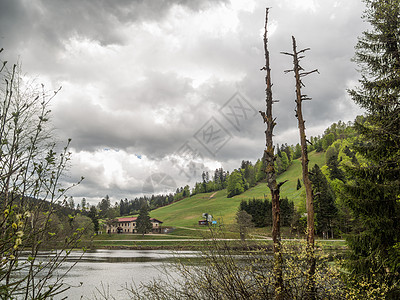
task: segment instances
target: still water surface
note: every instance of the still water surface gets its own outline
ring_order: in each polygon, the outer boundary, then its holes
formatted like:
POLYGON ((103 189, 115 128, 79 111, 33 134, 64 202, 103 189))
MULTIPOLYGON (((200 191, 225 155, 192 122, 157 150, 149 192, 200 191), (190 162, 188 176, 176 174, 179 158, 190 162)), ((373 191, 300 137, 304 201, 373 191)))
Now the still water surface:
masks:
MULTIPOLYGON (((100 295, 97 289, 102 290, 102 285, 105 290, 109 289, 109 294, 116 299, 128 299, 127 292, 122 288, 127 284, 135 283, 137 285, 143 282, 147 282, 156 277, 163 276, 161 269, 167 264, 173 261, 175 257, 186 258, 196 257, 197 252, 191 251, 146 250, 96 250, 87 252, 83 256, 67 275, 64 282, 72 287, 69 290, 55 298, 58 299, 84 299, 100 299, 100 295), (79 285, 82 281, 82 286, 79 285)), ((63 265, 62 269, 66 270, 79 258, 82 253, 74 252, 69 257, 67 262, 63 265)))

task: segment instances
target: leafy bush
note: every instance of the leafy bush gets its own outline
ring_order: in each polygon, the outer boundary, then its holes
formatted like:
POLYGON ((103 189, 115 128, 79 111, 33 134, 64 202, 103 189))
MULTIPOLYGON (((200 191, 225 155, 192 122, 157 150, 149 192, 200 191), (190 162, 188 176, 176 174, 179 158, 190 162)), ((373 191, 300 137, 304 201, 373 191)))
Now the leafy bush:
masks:
MULTIPOLYGON (((171 266, 164 268, 166 279, 155 279, 148 283, 142 283, 137 286, 133 285, 126 287, 131 299, 246 299, 274 299, 273 254, 269 247, 264 244, 259 244, 256 250, 248 248, 246 244, 241 244, 241 252, 235 251, 227 244, 218 240, 216 235, 215 239, 208 243, 207 249, 200 253, 198 259, 191 261, 179 260, 171 266)), ((304 299, 306 293, 307 263, 306 246, 305 242, 292 242, 283 244, 283 255, 284 299, 304 299)), ((314 279, 316 288, 315 292, 316 299, 344 299, 347 291, 338 271, 329 264, 330 257, 320 252, 317 255, 317 268, 314 279)))

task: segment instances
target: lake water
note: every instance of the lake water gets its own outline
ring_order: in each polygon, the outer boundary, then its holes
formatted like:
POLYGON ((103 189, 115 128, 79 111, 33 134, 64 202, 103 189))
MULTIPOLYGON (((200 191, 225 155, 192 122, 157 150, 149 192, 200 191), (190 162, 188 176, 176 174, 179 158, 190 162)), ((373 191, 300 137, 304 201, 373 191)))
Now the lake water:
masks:
MULTIPOLYGON (((137 286, 141 282, 147 282, 156 277, 163 276, 161 270, 165 264, 173 261, 175 257, 186 258, 195 257, 197 252, 191 251, 146 250, 97 250, 86 252, 83 256, 67 275, 64 282, 72 287, 69 290, 55 298, 56 299, 83 299, 100 299, 99 290, 107 293, 116 299, 128 299, 127 292, 122 288, 127 284, 135 283, 137 286), (82 281, 82 286, 79 285, 82 281)), ((79 258, 82 253, 76 252, 72 252, 67 261, 62 267, 60 271, 66 270, 79 258)))

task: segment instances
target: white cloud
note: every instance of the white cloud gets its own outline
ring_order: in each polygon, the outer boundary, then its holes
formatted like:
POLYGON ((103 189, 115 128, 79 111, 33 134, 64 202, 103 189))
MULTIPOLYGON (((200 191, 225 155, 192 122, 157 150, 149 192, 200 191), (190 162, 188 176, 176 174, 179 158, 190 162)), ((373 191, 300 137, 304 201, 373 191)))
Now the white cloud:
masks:
MULTIPOLYGON (((292 1, 273 0, 266 3, 260 0, 204 1, 117 1, 101 2, 59 1, 41 2, 33 1, 28 8, 23 1, 15 0, 0 8, 0 36, 4 38, 4 46, 10 61, 15 54, 21 55, 25 72, 38 76, 47 88, 64 86, 52 105, 54 123, 61 139, 72 138, 73 158, 70 181, 74 182, 82 176, 86 177, 83 183, 73 191, 75 198, 85 197, 93 203, 108 194, 117 202, 121 198, 131 198, 141 193, 143 183, 151 174, 164 173, 172 176, 178 186, 188 184, 187 178, 170 162, 174 152, 187 141, 193 141, 193 135, 213 116, 232 133, 233 138, 215 157, 197 145, 204 153, 203 168, 212 170, 219 166, 231 170, 238 167, 242 159, 257 160, 262 154, 265 138, 262 120, 257 116, 242 124, 238 132, 217 112, 238 89, 257 110, 264 108, 265 90, 264 74, 259 69, 264 65, 263 32, 266 5, 272 8, 269 13, 269 38, 274 98, 281 100, 273 107, 278 123, 275 132, 275 143, 297 143, 297 124, 294 115, 294 91, 292 74, 283 75, 283 70, 291 68, 291 59, 279 53, 291 50, 291 35, 295 35, 300 47, 312 47, 302 64, 307 68, 318 68, 321 74, 307 78, 305 92, 314 99, 305 106, 308 136, 321 134, 325 127, 338 120, 351 120, 359 111, 349 98, 346 89, 355 85, 357 78, 355 67, 350 61, 357 38, 365 27, 360 18, 363 5, 356 1, 333 0, 319 1, 314 0, 292 1)), ((189 180, 191 184, 201 176, 200 170, 196 177, 189 180)))

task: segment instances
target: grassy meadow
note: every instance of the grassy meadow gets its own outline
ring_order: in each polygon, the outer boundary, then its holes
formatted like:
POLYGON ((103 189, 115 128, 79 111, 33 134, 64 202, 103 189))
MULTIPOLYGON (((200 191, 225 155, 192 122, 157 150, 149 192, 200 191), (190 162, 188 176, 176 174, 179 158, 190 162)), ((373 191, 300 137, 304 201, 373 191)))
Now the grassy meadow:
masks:
MULTIPOLYGON (((199 194, 181 200, 171 204, 154 210, 150 212, 150 216, 158 219, 163 222, 162 226, 174 228, 167 234, 152 234, 143 236, 139 234, 123 234, 113 235, 103 234, 95 236, 91 243, 95 248, 113 247, 148 248, 163 248, 167 247, 187 249, 195 249, 201 247, 204 243, 204 238, 211 238, 209 227, 198 225, 198 221, 203 219, 201 214, 206 213, 210 213, 217 222, 215 229, 218 229, 220 225, 224 225, 222 238, 227 239, 239 239, 239 235, 235 226, 235 216, 238 210, 239 205, 242 200, 270 198, 270 193, 268 188, 266 182, 260 182, 255 187, 251 188, 240 195, 228 199, 226 189, 214 192, 199 194)), ((298 159, 293 162, 286 172, 277 177, 278 182, 287 181, 281 188, 281 197, 286 197, 294 202, 297 209, 304 207, 304 185, 300 190, 296 190, 298 178, 302 179, 301 161, 298 159)), ((264 239, 271 236, 271 228, 253 228, 249 234, 248 238, 253 239, 264 239)), ((325 164, 325 157, 324 153, 317 153, 314 151, 309 154, 309 166, 310 168, 317 164, 321 167, 325 164)), ((291 235, 290 228, 281 228, 283 238, 288 237, 296 238, 297 236, 291 235)), ((323 248, 336 248, 341 245, 332 241, 333 245, 321 241, 323 248)), ((270 243, 267 239, 265 242, 270 243)))
MULTIPOLYGON (((262 199, 266 196, 270 198, 269 189, 264 181, 251 188, 240 195, 229 198, 226 197, 227 193, 226 189, 220 191, 194 195, 164 207, 151 211, 150 215, 164 222, 162 226, 183 227, 200 229, 205 227, 198 226, 198 221, 202 219, 202 213, 210 213, 219 224, 223 224, 228 226, 234 224, 235 215, 241 201, 255 198, 262 199)), ((280 175, 277 179, 279 182, 288 180, 281 188, 281 197, 286 197, 290 200, 294 201, 296 208, 304 207, 302 194, 304 190, 304 185, 300 190, 296 190, 298 178, 302 179, 301 162, 298 158, 292 164, 287 171, 280 175)), ((309 154, 309 168, 317 164, 321 167, 325 164, 325 157, 324 153, 317 153, 314 151, 309 154)))

